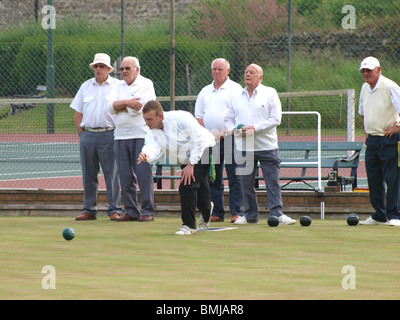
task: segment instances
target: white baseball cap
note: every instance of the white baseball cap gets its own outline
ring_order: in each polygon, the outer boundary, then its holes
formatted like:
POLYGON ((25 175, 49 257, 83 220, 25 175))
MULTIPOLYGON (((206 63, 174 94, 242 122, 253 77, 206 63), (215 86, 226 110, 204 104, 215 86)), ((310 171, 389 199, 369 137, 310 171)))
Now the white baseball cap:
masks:
POLYGON ((364 69, 368 69, 372 70, 376 68, 376 67, 380 67, 380 64, 378 60, 374 57, 367 57, 361 62, 360 69, 358 70, 364 69))
POLYGON ((100 63, 105 65, 110 68, 110 71, 108 72, 111 72, 115 69, 111 66, 110 61, 110 56, 104 53, 96 53, 94 57, 94 61, 90 64, 89 65, 91 69, 93 69, 92 65, 98 64, 100 63))

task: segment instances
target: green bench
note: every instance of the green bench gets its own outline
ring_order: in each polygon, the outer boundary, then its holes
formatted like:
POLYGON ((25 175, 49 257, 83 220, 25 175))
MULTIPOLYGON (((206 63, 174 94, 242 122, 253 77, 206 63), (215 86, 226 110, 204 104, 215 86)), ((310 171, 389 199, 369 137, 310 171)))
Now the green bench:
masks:
MULTIPOLYGON (((360 159, 360 155, 363 144, 362 142, 347 142, 321 142, 321 173, 324 168, 328 168, 331 170, 326 174, 321 174, 321 181, 328 181, 328 186, 335 186, 339 185, 342 192, 346 185, 351 183, 353 191, 357 184, 357 171, 360 159), (346 176, 340 174, 339 169, 349 168, 350 174, 346 176)), ((280 187, 283 190, 289 190, 288 186, 295 182, 301 182, 306 184, 313 190, 319 192, 319 190, 308 183, 308 181, 318 181, 318 142, 288 142, 284 141, 279 143, 280 155, 282 160, 281 167, 280 181, 288 181, 280 187), (287 175, 285 169, 297 169, 301 172, 295 175, 287 175)), ((298 188, 293 188, 290 190, 298 190, 298 188)), ((262 179, 262 177, 257 177, 257 179, 262 179)))
MULTIPOLYGON (((306 190, 303 188, 288 188, 295 182, 301 182, 307 185, 310 189, 319 193, 321 191, 309 183, 311 181, 318 181, 318 177, 317 170, 318 166, 317 162, 318 158, 318 146, 317 142, 288 142, 284 141, 279 143, 280 155, 282 160, 280 180, 285 181, 281 188, 283 190, 306 190), (299 174, 286 174, 287 169, 299 169, 299 174)), ((328 186, 335 186, 339 185, 342 192, 347 184, 351 184, 353 191, 357 184, 357 173, 363 142, 321 142, 321 169, 326 168, 330 169, 329 174, 321 174, 321 181, 328 181, 328 186), (350 174, 345 176, 340 174, 339 169, 350 168, 350 174)), ((180 166, 175 164, 163 163, 156 163, 156 171, 153 177, 155 183, 157 183, 157 189, 162 189, 162 179, 181 179, 180 175, 163 175, 163 167, 174 168, 180 171, 180 166)), ((259 181, 263 179, 262 175, 258 175, 261 170, 260 167, 256 174, 255 183, 255 187, 259 189, 259 181)), ((224 179, 228 179, 225 175, 224 179)))
POLYGON ((161 163, 157 162, 155 165, 156 167, 156 171, 154 175, 153 176, 153 180, 157 185, 157 189, 162 189, 162 181, 163 179, 172 180, 170 179, 175 180, 182 178, 181 177, 180 175, 163 175, 163 168, 166 167, 170 169, 170 173, 173 169, 177 170, 175 169, 181 170, 181 168, 179 165, 167 163, 161 163))

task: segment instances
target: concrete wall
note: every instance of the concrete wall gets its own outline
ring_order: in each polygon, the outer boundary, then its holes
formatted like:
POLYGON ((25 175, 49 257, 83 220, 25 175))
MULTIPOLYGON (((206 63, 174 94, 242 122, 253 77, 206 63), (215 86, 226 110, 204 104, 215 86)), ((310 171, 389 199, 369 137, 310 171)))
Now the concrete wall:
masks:
MULTIPOLYGON (((0 189, 0 216, 42 216, 75 216, 81 214, 83 199, 83 191, 79 190, 23 190, 0 189)), ((369 200, 369 192, 323 192, 322 197, 318 197, 316 192, 310 191, 283 191, 282 194, 284 206, 284 213, 294 217, 299 217, 307 214, 313 218, 319 218, 321 214, 321 202, 325 203, 325 218, 343 218, 352 212, 362 215, 370 215, 372 211, 369 200)), ((180 199, 178 190, 155 190, 156 216, 180 216, 180 199)), ((260 215, 265 216, 269 214, 267 207, 265 191, 257 191, 259 205, 260 215)), ((107 205, 106 191, 99 191, 98 204, 99 216, 104 216, 107 205)), ((225 203, 228 204, 228 192, 225 192, 225 203)), ((229 208, 226 208, 227 214, 229 214, 229 208)))

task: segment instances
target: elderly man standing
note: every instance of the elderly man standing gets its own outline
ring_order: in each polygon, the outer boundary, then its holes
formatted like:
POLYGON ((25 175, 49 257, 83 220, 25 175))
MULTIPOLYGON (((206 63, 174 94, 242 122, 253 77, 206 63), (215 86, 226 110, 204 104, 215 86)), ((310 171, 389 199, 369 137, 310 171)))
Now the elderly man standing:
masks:
POLYGON ((367 147, 365 155, 365 160, 371 204, 375 211, 370 217, 359 223, 366 225, 388 224, 392 226, 400 226, 399 197, 400 185, 398 145, 400 128, 399 120, 400 106, 400 88, 395 82, 381 75, 381 69, 379 61, 373 57, 367 57, 361 62, 360 69, 362 75, 365 82, 361 88, 359 104, 359 113, 362 118, 365 132, 367 136, 365 143, 367 147))
POLYGON ((120 191, 118 173, 113 149, 114 141, 114 116, 108 112, 108 100, 111 92, 118 85, 119 80, 111 77, 108 73, 114 70, 110 63, 110 57, 104 53, 99 53, 95 55, 94 60, 89 66, 94 72, 94 78, 88 80, 82 84, 70 106, 75 112, 75 123, 80 139, 80 155, 83 179, 84 199, 84 206, 82 215, 76 217, 76 220, 95 220, 97 212, 96 204, 98 189, 98 175, 100 168, 100 164, 103 171, 106 184, 108 203, 107 214, 111 220, 117 220, 122 210, 120 203, 120 191))
POLYGON ((134 221, 145 222, 154 221, 154 186, 151 165, 145 162, 137 165, 137 159, 142 149, 148 129, 142 115, 142 108, 147 102, 156 98, 154 87, 152 81, 140 75, 140 69, 139 60, 134 57, 125 57, 121 64, 120 70, 122 74, 123 80, 117 88, 109 103, 109 112, 116 115, 115 146, 115 154, 117 161, 121 184, 123 201, 125 209, 125 216, 116 221, 134 221), (139 185, 141 197, 141 211, 138 206, 137 189, 137 185, 139 185))
POLYGON ((232 96, 235 92, 239 92, 243 89, 239 84, 229 79, 230 65, 226 59, 218 58, 211 63, 211 70, 213 78, 213 82, 202 89, 197 98, 195 106, 195 116, 198 122, 212 133, 213 133, 216 139, 219 158, 214 159, 216 174, 215 181, 210 182, 211 199, 214 204, 213 214, 211 218, 211 222, 220 222, 224 221, 225 212, 224 207, 224 191, 223 174, 224 164, 226 170, 229 183, 229 206, 232 216, 231 223, 235 222, 239 217, 243 215, 242 207, 242 191, 239 177, 236 174, 236 164, 234 156, 234 138, 225 127, 224 118, 228 105, 231 101, 232 96))
POLYGON ((225 124, 227 129, 236 135, 236 148, 242 155, 246 161, 242 164, 238 164, 239 168, 244 166, 239 174, 241 179, 243 191, 245 215, 236 220, 235 224, 259 223, 259 217, 257 197, 254 185, 258 161, 261 167, 266 185, 267 197, 267 201, 271 216, 277 216, 280 224, 292 224, 296 221, 282 213, 282 204, 281 191, 279 182, 280 166, 281 159, 279 153, 276 128, 281 123, 281 104, 276 90, 261 84, 263 77, 263 71, 261 67, 255 64, 251 64, 246 68, 244 79, 246 86, 243 90, 233 97, 232 102, 225 117, 225 124), (236 132, 236 127, 240 124, 244 125, 238 135, 236 132))

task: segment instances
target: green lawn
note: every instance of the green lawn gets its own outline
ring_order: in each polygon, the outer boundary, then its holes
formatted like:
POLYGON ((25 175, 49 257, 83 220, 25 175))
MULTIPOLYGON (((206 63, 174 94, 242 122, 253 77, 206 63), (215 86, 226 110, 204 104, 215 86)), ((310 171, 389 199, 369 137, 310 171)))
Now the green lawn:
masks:
MULTIPOLYGON (((116 223, 102 217, 95 221, 75 221, 73 217, 0 217, 0 259, 1 263, 0 282, 0 299, 153 299, 157 300, 182 299, 188 300, 219 299, 237 300, 274 299, 400 299, 400 252, 398 248, 400 228, 385 226, 347 226, 346 220, 314 220, 310 227, 302 227, 298 222, 294 225, 272 228, 267 225, 265 219, 258 225, 239 225, 237 229, 218 232, 199 232, 191 236, 178 236, 173 233, 179 229, 181 222, 179 218, 158 217, 154 223, 116 223), (42 278, 48 275, 42 272, 42 268, 47 265, 54 266, 56 273, 56 289, 42 289, 42 278), (341 271, 346 264, 355 267, 356 288, 344 290, 342 286, 342 279, 348 274, 341 271), (62 238, 62 230, 69 226, 75 230, 76 236, 71 242, 62 238)), ((213 227, 233 227, 230 223, 214 224, 213 227)))
MULTIPOLYGON (((38 105, 37 107, 24 111, 13 116, 1 117, 2 115, 8 114, 10 108, 8 107, 0 109, 0 133, 11 134, 42 134, 47 132, 47 105, 38 105)), ((76 130, 74 120, 74 110, 70 108, 68 104, 56 104, 54 107, 54 123, 55 133, 59 134, 76 133, 76 130)))

